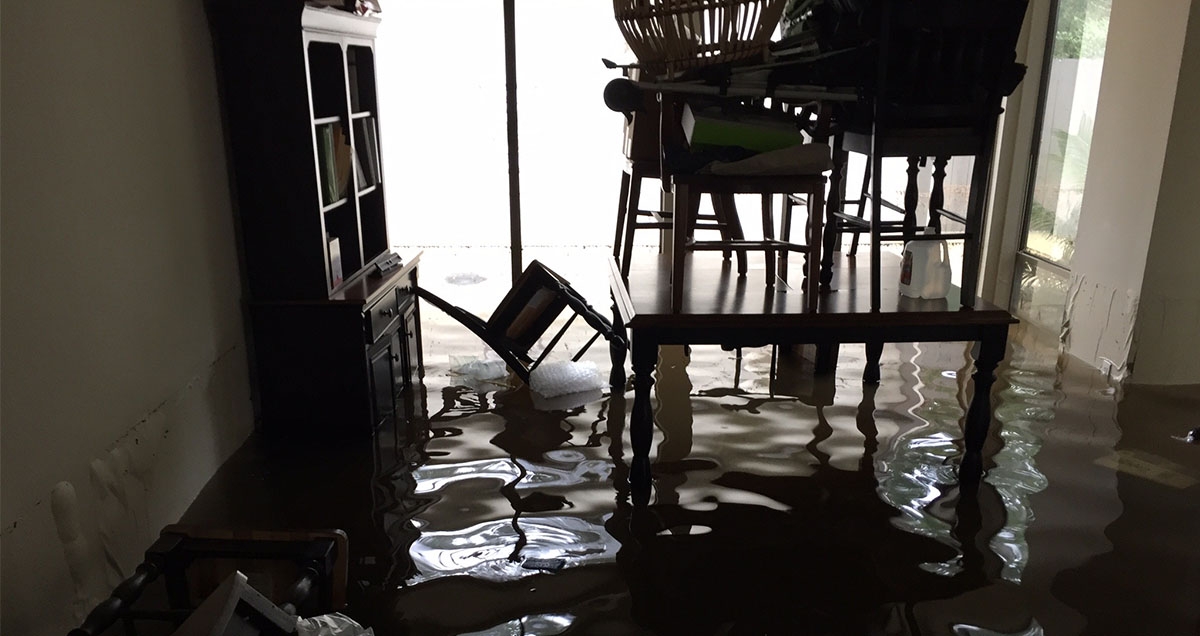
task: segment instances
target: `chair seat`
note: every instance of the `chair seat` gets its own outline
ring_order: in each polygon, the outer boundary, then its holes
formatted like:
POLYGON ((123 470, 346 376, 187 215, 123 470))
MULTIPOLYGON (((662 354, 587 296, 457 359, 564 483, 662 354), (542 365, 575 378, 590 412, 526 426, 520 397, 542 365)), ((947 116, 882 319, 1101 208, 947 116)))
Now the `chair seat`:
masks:
POLYGON ((698 189, 703 193, 762 194, 798 193, 807 191, 817 185, 824 186, 826 179, 821 173, 789 175, 722 175, 702 173, 675 175, 671 177, 672 186, 685 185, 698 189))

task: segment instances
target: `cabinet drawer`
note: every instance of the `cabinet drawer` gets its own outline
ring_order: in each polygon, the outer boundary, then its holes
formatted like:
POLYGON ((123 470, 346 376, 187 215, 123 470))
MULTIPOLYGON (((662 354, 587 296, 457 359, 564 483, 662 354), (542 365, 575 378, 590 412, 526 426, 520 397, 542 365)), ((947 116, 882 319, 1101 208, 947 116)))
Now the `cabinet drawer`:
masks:
POLYGON ((411 311, 411 307, 416 300, 416 296, 410 283, 405 283, 400 285, 396 289, 397 304, 399 311, 403 314, 411 311))
POLYGON ((369 307, 365 315, 368 342, 375 342, 383 335, 388 332, 399 319, 399 311, 397 303, 397 295, 393 293, 387 293, 379 301, 369 307))

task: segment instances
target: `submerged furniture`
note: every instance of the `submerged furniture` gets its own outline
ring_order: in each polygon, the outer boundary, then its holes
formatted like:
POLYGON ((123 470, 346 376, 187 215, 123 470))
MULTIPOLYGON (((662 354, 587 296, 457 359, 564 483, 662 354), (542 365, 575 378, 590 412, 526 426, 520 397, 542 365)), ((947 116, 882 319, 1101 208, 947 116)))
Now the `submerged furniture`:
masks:
POLYGON ((463 309, 453 305, 423 288, 417 288, 416 293, 468 328, 493 349, 526 384, 530 375, 550 352, 575 319, 580 316, 597 332, 573 357, 577 361, 598 337, 603 336, 610 342, 610 347, 625 348, 625 336, 613 330, 611 322, 599 314, 561 277, 535 259, 526 269, 486 322, 463 309), (573 312, 536 359, 531 357, 530 350, 549 329, 566 308, 573 312))
MULTIPOLYGON (((952 289, 949 299, 924 300, 901 297, 894 286, 886 288, 883 307, 873 312, 869 306, 870 291, 852 262, 844 258, 835 269, 839 292, 823 295, 817 311, 809 310, 800 294, 778 294, 762 286, 745 284, 710 254, 697 254, 686 262, 683 311, 673 309, 671 269, 665 258, 636 260, 626 278, 613 262, 610 266, 610 289, 615 299, 614 322, 618 330, 630 335, 635 394, 631 410, 630 429, 634 460, 631 478, 636 501, 646 502, 650 490, 650 453, 654 431, 652 390, 659 345, 717 344, 732 347, 783 344, 868 343, 868 366, 863 376, 878 375, 878 361, 883 342, 973 341, 980 343, 973 377, 975 389, 964 424, 965 451, 960 474, 963 479, 979 478, 981 451, 991 422, 990 393, 996 367, 1005 355, 1008 327, 1016 321, 1009 312, 980 300, 973 311, 959 311, 957 289, 952 289)), ((891 256, 883 266, 889 281, 899 281, 899 259, 891 256)), ((623 370, 625 349, 613 349, 613 368, 623 370)), ((614 387, 624 386, 624 377, 614 377, 614 387)))
POLYGON ((368 434, 394 416, 405 393, 421 372, 418 308, 414 294, 417 274, 416 259, 390 254, 381 165, 376 77, 375 34, 379 19, 298 2, 245 3, 234 0, 207 0, 224 116, 247 317, 253 401, 260 430, 274 437, 289 437, 302 431, 368 434))
POLYGON ((877 311, 881 308, 880 245, 882 241, 963 240, 962 293, 959 301, 965 309, 975 306, 989 179, 1001 102, 1022 79, 1025 67, 1015 62, 1015 48, 1028 0, 995 0, 984 2, 962 2, 954 0, 917 0, 905 2, 878 1, 878 36, 871 51, 875 75, 865 80, 865 100, 840 107, 834 116, 834 202, 829 206, 823 277, 829 280, 833 249, 839 234, 854 233, 851 253, 856 252, 858 233, 871 234, 871 308, 877 311), (967 210, 961 215, 943 209, 945 166, 950 157, 970 157, 974 159, 967 210), (862 197, 857 201, 858 215, 847 214, 842 206, 841 177, 847 151, 863 154, 868 158, 862 197), (903 208, 882 200, 880 177, 884 157, 906 157, 909 162, 907 190, 903 208), (934 183, 930 198, 928 225, 933 232, 917 233, 917 172, 928 156, 934 158, 934 183), (942 219, 948 219, 964 226, 960 232, 943 232, 942 219), (904 213, 901 221, 883 220, 884 207, 904 213), (869 201, 870 219, 863 217, 869 201))
MULTIPOLYGON (((656 501, 648 506, 630 506, 627 483, 614 478, 618 504, 604 526, 621 545, 616 560, 629 588, 633 615, 638 624, 660 633, 709 634, 715 624, 733 634, 842 634, 919 633, 890 623, 883 629, 881 608, 962 597, 968 590, 985 588, 998 578, 1004 562, 988 548, 988 539, 1003 531, 1007 516, 996 487, 985 481, 945 485, 933 501, 923 500, 924 510, 940 510, 954 517, 939 538, 915 534, 895 523, 896 507, 879 495, 906 478, 903 470, 876 471, 876 464, 896 443, 880 433, 876 419, 877 387, 865 386, 854 413, 847 402, 832 422, 821 414, 794 422, 804 429, 807 469, 801 474, 775 474, 769 471, 727 469, 713 482, 781 505, 712 499, 708 506, 689 505, 679 492, 693 485, 681 475, 670 475, 656 484, 656 501), (858 432, 859 447, 844 437, 831 457, 828 441, 837 434, 858 432), (949 571, 929 569, 928 564, 953 559, 957 567, 949 571), (704 528, 704 533, 679 531, 688 528, 704 528)), ((735 392, 722 405, 757 412, 762 399, 735 392)), ((629 472, 622 452, 613 452, 614 476, 629 472)), ((614 450, 623 451, 620 435, 613 434, 614 450)))
MULTIPOLYGON (((1005 355, 1008 328, 1017 321, 1008 311, 976 298, 976 280, 988 173, 1002 97, 1014 88, 1024 69, 1012 59, 1026 0, 875 0, 863 15, 879 22, 864 25, 867 37, 846 54, 778 59, 757 68, 719 68, 668 81, 637 82, 638 88, 670 94, 779 99, 792 104, 818 100, 829 127, 815 138, 834 137, 835 160, 841 162, 845 147, 869 147, 874 176, 883 156, 942 157, 963 154, 977 157, 975 182, 961 238, 969 238, 962 289, 952 288, 947 298, 935 300, 912 299, 899 295, 900 260, 878 250, 881 238, 919 239, 912 219, 886 231, 881 221, 878 179, 872 180, 874 213, 868 222, 844 214, 840 201, 831 203, 826 214, 828 225, 810 221, 810 272, 820 254, 821 272, 808 278, 808 294, 778 294, 770 287, 750 285, 687 240, 686 201, 692 198, 693 175, 678 179, 674 219, 674 249, 669 258, 635 260, 625 276, 615 262, 611 266, 610 287, 615 299, 614 324, 630 334, 635 393, 630 422, 633 457, 630 478, 634 503, 647 504, 650 492, 654 412, 651 396, 659 345, 719 344, 724 347, 818 344, 818 367, 828 369, 838 343, 864 343, 867 351, 866 382, 878 382, 881 348, 888 342, 966 341, 979 343, 973 378, 975 390, 965 418, 960 479, 977 483, 982 474, 982 449, 991 421, 990 395, 996 368, 1005 355), (859 265, 832 250, 840 232, 856 230, 872 232, 872 259, 859 265), (834 287, 837 292, 817 295, 821 283, 834 287)), ((830 198, 840 199, 841 166, 833 170, 830 198)), ((614 369, 623 368, 624 350, 613 349, 614 369)), ((955 218, 937 206, 936 218, 955 218)), ((791 184, 776 192, 790 193, 791 184)))
MULTIPOLYGON (((145 553, 145 560, 135 568, 134 574, 117 586, 111 596, 91 611, 81 625, 70 632, 70 636, 98 636, 118 622, 123 623, 126 634, 137 634, 137 626, 144 622, 182 624, 205 598, 236 569, 273 586, 274 590, 261 589, 273 603, 292 616, 309 616, 328 613, 344 608, 348 569, 348 542, 346 534, 340 530, 312 531, 282 531, 236 530, 170 525, 163 529, 158 539, 145 553), (167 608, 145 606, 139 600, 154 585, 164 585, 167 608)), ((155 628, 148 633, 165 633, 155 628)))

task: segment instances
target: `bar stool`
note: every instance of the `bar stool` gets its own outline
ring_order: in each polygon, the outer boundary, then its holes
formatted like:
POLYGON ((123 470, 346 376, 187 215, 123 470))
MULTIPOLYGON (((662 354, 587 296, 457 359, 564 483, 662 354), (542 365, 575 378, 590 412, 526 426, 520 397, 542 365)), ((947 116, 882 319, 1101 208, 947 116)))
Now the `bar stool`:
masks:
POLYGON ((969 309, 975 305, 982 249, 990 175, 1003 100, 1022 80, 1026 68, 1013 59, 1028 0, 998 0, 984 3, 936 2, 926 4, 885 3, 880 6, 877 66, 868 100, 844 106, 838 115, 834 140, 835 175, 840 175, 848 152, 861 154, 868 158, 862 194, 857 201, 845 201, 829 207, 826 236, 824 275, 831 278, 833 245, 840 234, 854 234, 851 255, 857 248, 858 234, 870 234, 871 310, 881 309, 880 244, 885 241, 959 240, 963 242, 960 295, 961 307, 969 309), (950 157, 974 157, 967 208, 960 214, 943 209, 945 168, 950 157), (908 181, 902 208, 883 199, 881 188, 882 160, 888 156, 908 159, 908 181), (926 158, 933 158, 933 184, 930 197, 928 226, 932 232, 917 232, 917 175, 926 158), (963 227, 959 232, 945 232, 940 225, 945 218, 963 227), (881 217, 885 209, 903 214, 900 220, 886 220, 881 217), (846 214, 843 205, 857 205, 857 215, 846 214))

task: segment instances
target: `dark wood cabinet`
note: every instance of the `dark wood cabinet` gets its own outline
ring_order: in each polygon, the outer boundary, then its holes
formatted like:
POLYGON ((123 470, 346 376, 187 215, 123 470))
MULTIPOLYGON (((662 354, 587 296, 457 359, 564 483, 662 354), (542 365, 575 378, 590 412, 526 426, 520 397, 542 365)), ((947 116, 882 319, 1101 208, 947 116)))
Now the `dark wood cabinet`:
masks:
POLYGON ((376 80, 375 33, 379 20, 329 8, 310 7, 298 0, 252 3, 229 0, 210 0, 207 5, 217 62, 231 170, 249 336, 256 415, 263 431, 285 435, 298 431, 369 432, 397 413, 397 395, 421 373, 420 335, 416 295, 417 255, 394 256, 390 251, 382 174, 376 80))

